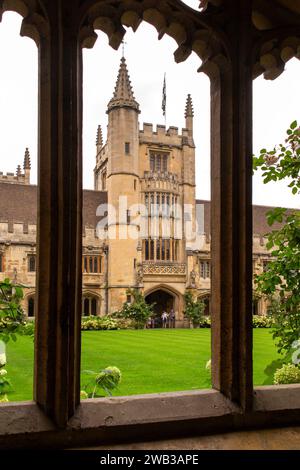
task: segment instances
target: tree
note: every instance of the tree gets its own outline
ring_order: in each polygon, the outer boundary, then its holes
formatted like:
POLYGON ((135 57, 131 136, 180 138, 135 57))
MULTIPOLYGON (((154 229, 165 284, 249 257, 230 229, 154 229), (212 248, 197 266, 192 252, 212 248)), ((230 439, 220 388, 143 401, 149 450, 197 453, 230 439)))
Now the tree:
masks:
POLYGON ((137 289, 128 289, 126 293, 133 297, 133 302, 125 302, 121 310, 115 314, 116 317, 130 319, 133 323, 135 328, 138 329, 144 328, 148 320, 153 314, 153 308, 154 304, 148 304, 145 299, 142 293, 137 289))
MULTIPOLYGON (((268 264, 267 270, 254 278, 257 292, 272 298, 271 309, 273 320, 273 336, 276 340, 279 352, 285 351, 289 352, 294 341, 300 339, 300 211, 288 210, 284 208, 276 208, 267 212, 267 222, 271 227, 276 221, 282 224, 279 229, 275 229, 267 234, 267 247, 271 252, 271 256, 275 258, 268 264)), ((293 194, 299 198, 300 190, 300 128, 295 120, 288 129, 285 144, 281 144, 270 151, 262 149, 259 156, 253 158, 253 170, 262 169, 265 184, 271 181, 287 180, 293 194)))
POLYGON ((195 327, 199 326, 202 320, 204 315, 205 305, 203 301, 201 300, 195 299, 190 291, 186 291, 184 295, 185 303, 185 310, 184 312, 186 316, 192 323, 194 327, 195 327))
POLYGON ((9 341, 9 338, 16 342, 16 333, 20 332, 21 329, 24 322, 24 318, 23 311, 20 305, 20 301, 23 297, 23 293, 22 286, 13 283, 7 278, 0 282, 0 340, 4 341, 5 343, 9 341))

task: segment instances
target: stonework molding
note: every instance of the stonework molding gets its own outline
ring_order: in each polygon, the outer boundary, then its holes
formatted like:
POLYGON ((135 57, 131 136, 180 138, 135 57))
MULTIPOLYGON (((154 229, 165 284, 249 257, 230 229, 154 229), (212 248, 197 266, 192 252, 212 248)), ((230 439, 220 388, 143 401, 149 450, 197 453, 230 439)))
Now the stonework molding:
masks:
POLYGON ((155 274, 161 274, 166 275, 170 274, 185 275, 186 273, 186 264, 180 263, 170 263, 166 262, 164 263, 154 262, 150 262, 146 261, 148 262, 143 262, 143 271, 144 275, 155 274))
MULTIPOLYGON (((82 18, 81 26, 84 39, 82 43, 84 47, 92 47, 95 39, 93 29, 99 29, 106 33, 111 47, 118 49, 126 32, 124 26, 131 27, 135 32, 143 20, 156 27, 159 40, 166 34, 173 38, 177 43, 178 47, 174 53, 174 58, 177 63, 185 61, 190 55, 192 51, 196 52, 202 60, 216 52, 214 44, 222 42, 222 34, 217 29, 216 22, 212 20, 210 8, 201 13, 194 10, 179 1, 169 0, 154 0, 150 2, 146 0, 138 1, 133 0, 129 1, 122 0, 118 1, 110 0, 105 2, 95 1, 88 1, 82 2, 81 14, 82 18), (212 25, 214 25, 214 32, 212 35, 212 25)), ((214 15, 218 14, 216 7, 212 5, 214 15)), ((220 50, 219 44, 216 50, 220 50)))

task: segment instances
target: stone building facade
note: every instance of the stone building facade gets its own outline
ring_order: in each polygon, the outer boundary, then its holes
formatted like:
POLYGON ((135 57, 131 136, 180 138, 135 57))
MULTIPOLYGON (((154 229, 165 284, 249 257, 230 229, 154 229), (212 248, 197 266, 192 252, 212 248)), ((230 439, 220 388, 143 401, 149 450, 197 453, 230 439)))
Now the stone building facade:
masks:
MULTIPOLYGON (((104 315, 118 310, 125 301, 130 302, 132 297, 128 289, 138 288, 150 303, 154 303, 158 319, 163 310, 169 311, 173 308, 176 315, 176 327, 185 326, 184 313, 184 294, 188 289, 197 297, 205 300, 207 315, 210 309, 210 278, 211 274, 210 245, 210 201, 195 200, 195 147, 193 137, 193 108, 191 96, 187 97, 185 112, 186 126, 180 133, 177 127, 158 125, 155 130, 152 124, 144 123, 141 130, 138 119, 140 109, 133 93, 124 56, 121 63, 113 96, 107 107, 108 121, 107 141, 103 143, 102 130, 98 127, 96 145, 96 163, 94 171, 94 190, 83 190, 83 204, 82 311, 84 315, 104 315)), ((24 286, 23 308, 28 316, 34 316, 34 302, 36 279, 36 249, 37 187, 30 184, 30 155, 26 148, 22 173, 19 165, 15 174, 0 175, 0 279, 10 277, 24 286)), ((267 207, 253 206, 253 271, 258 272, 267 267, 269 256, 264 235, 268 230, 265 218, 267 207)), ((253 306, 253 313, 265 314, 268 308, 263 299, 257 299, 253 306)))

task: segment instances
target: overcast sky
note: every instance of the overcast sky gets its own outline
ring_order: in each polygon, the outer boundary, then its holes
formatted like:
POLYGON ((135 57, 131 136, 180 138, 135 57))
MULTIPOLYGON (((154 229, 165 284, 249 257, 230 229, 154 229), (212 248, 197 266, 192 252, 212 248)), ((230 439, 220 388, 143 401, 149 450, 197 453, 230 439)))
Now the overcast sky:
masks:
MULTIPOLYGON (((177 46, 174 40, 166 36, 160 42, 155 28, 143 22, 136 33, 128 30, 125 39, 125 54, 135 96, 140 105, 141 113, 139 117, 140 123, 164 124, 161 107, 163 78, 165 71, 167 78, 167 126, 176 126, 180 129, 185 126, 184 111, 187 93, 191 93, 194 105, 194 129, 196 148, 196 168, 197 198, 210 199, 210 138, 209 79, 203 74, 196 73, 201 60, 193 53, 186 62, 179 64, 174 63, 173 54, 177 46)), ((0 29, 0 57, 1 62, 0 85, 0 172, 14 172, 18 164, 22 164, 25 147, 30 147, 32 166, 32 182, 36 183, 37 135, 37 50, 33 41, 19 36, 21 17, 13 13, 9 12, 4 14, 0 29)), ((95 142, 97 125, 101 124, 106 138, 107 117, 106 112, 107 104, 112 95, 121 58, 121 48, 116 52, 109 46, 105 33, 98 32, 98 39, 93 49, 83 51, 84 78, 83 166, 84 170, 84 187, 93 189, 93 170, 95 162, 95 142)), ((285 72, 275 81, 267 81, 260 77, 254 81, 254 113, 253 117, 254 137, 254 153, 263 147, 270 148, 285 139, 285 131, 291 122, 297 118, 300 123, 300 105, 299 90, 300 62, 294 59, 287 64, 285 72)), ((254 178, 253 202, 257 204, 299 207, 299 201, 286 187, 285 183, 262 184, 261 177, 257 174, 254 178)), ((192 1, 186 3, 195 4, 199 1, 192 1)))

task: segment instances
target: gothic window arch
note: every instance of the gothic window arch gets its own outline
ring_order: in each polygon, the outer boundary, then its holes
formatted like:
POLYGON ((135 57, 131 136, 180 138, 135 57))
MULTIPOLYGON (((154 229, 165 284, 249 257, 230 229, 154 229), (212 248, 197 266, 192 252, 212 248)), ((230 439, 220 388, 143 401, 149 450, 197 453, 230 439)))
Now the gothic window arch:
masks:
POLYGON ((35 272, 36 270, 36 255, 29 255, 28 258, 28 271, 31 272, 35 272))
POLYGON ((82 300, 82 315, 85 316, 96 316, 100 314, 100 299, 96 296, 92 294, 88 293, 83 293, 82 300))

